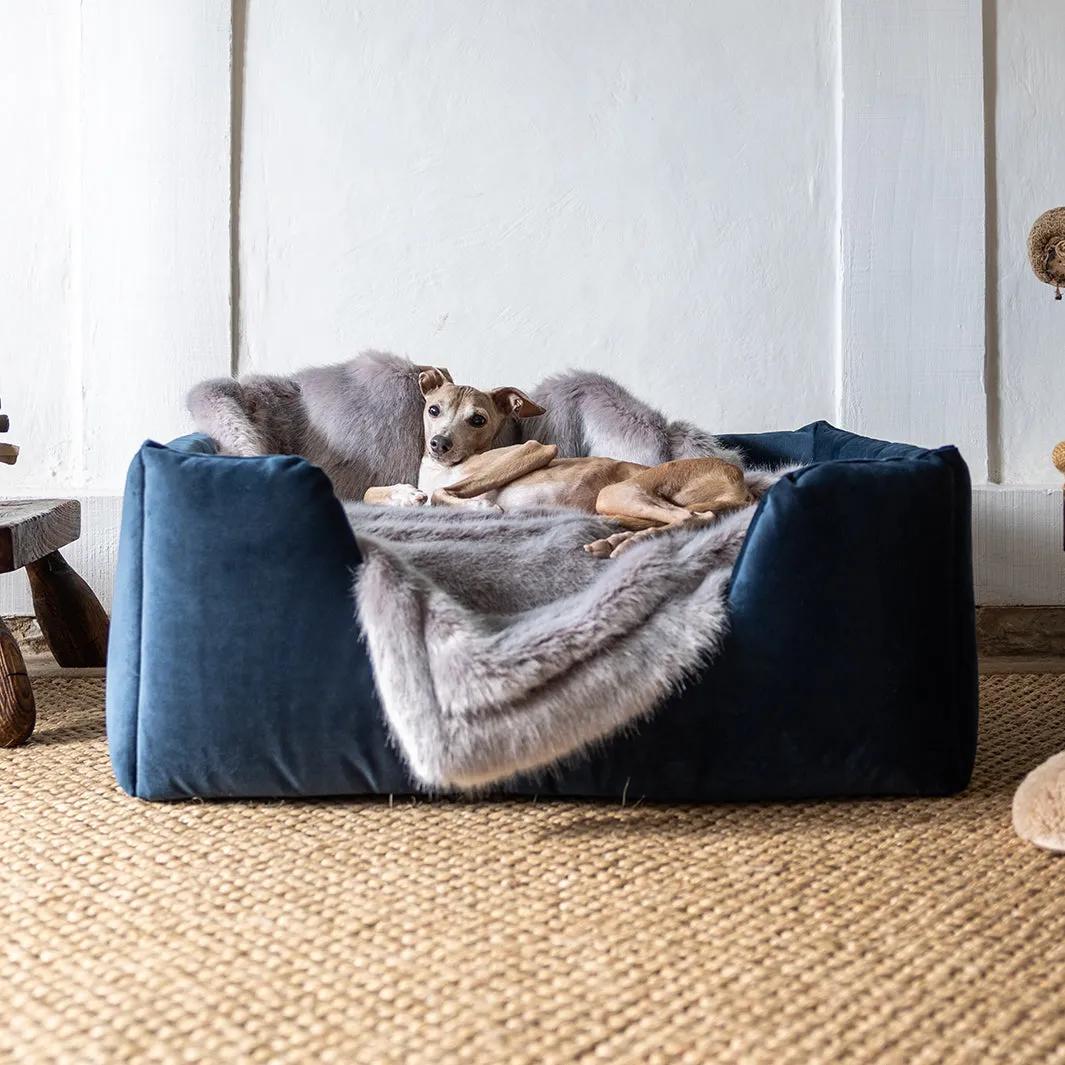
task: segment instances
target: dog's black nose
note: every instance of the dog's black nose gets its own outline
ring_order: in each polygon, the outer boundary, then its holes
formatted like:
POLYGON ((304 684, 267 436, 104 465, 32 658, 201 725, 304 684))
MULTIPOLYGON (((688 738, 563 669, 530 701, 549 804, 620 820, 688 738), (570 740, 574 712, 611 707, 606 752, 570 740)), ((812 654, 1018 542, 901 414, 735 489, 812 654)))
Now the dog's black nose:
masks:
POLYGON ((442 455, 451 450, 452 444, 450 439, 442 435, 437 435, 432 437, 429 443, 430 451, 435 455, 442 455))

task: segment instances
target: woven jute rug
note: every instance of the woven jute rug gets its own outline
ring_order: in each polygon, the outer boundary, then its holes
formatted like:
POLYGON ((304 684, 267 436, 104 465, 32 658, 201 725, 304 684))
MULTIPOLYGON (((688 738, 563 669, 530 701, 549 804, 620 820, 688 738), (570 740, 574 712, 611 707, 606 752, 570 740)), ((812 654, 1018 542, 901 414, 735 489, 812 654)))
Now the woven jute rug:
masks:
POLYGON ((854 1062, 927 1063, 1065 1063, 1065 863, 1018 840, 1010 830, 1010 795, 1025 771, 1065 743, 1065 676, 997 675, 982 679, 984 725, 976 779, 967 794, 953 799, 672 808, 538 803, 275 802, 151 805, 124 797, 111 777, 103 739, 101 680, 39 679, 41 722, 34 743, 0 754, 4 1023, 0 1028, 0 1060, 16 1062, 474 1063, 651 1062, 824 1065, 854 1062))

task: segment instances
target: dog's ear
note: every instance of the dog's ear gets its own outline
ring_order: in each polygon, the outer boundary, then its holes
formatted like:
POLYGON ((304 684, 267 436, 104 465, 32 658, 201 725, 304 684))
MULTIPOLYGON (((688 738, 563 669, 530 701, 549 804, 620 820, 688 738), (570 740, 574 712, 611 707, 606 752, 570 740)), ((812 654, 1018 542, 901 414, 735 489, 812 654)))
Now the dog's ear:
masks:
POLYGON ((439 388, 445 383, 453 383, 450 375, 447 369, 438 367, 422 367, 418 376, 419 387, 423 396, 439 388))
POLYGON ((504 387, 496 389, 489 393, 498 410, 507 415, 513 415, 519 418, 528 418, 546 413, 545 409, 534 402, 521 390, 511 387, 504 387))

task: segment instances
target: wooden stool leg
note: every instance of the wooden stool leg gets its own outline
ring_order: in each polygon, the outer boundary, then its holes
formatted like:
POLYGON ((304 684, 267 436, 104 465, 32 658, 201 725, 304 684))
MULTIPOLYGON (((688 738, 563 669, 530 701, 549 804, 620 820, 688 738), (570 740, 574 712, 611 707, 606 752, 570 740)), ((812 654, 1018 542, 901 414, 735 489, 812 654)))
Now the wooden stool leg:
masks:
POLYGON ((25 742, 32 735, 36 720, 35 701, 23 657, 16 641, 4 622, 0 619, 0 747, 15 747, 25 742))
POLYGON ((65 561, 58 550, 26 566, 36 615, 45 639, 58 664, 63 667, 101 667, 105 665, 109 622, 107 614, 88 585, 65 561))

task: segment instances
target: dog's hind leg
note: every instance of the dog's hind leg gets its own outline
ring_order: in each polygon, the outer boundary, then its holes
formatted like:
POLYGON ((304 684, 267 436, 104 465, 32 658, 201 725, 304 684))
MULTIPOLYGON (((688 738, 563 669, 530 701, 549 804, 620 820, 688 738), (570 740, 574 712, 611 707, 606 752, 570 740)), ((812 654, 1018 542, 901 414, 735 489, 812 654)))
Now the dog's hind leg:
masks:
POLYGON ((599 558, 616 557, 639 540, 659 535, 669 528, 699 520, 713 520, 713 513, 698 517, 685 507, 679 506, 648 490, 640 481, 639 476, 606 486, 600 491, 596 504, 597 513, 627 525, 626 531, 587 544, 584 549, 599 558))
POLYGON ((597 541, 584 548, 597 557, 616 558, 639 542, 664 535, 681 528, 687 528, 714 521, 718 515, 708 510, 700 513, 689 512, 687 518, 665 525, 650 527, 640 530, 629 530, 612 536, 603 541, 597 541), (609 544, 611 549, 606 553, 600 545, 609 544))
POLYGON ((584 550, 598 558, 608 558, 613 557, 615 551, 638 534, 632 530, 627 530, 595 541, 584 545, 584 550))
POLYGON ((626 524, 632 523, 634 529, 644 529, 650 526, 666 526, 689 520, 692 512, 685 507, 679 505, 648 489, 640 480, 646 477, 646 473, 604 487, 597 496, 596 509, 598 513, 626 524))
POLYGON ((714 521, 719 501, 731 507, 731 486, 716 484, 702 486, 682 475, 695 472, 695 467, 688 469, 683 461, 645 470, 629 479, 606 486, 600 491, 596 504, 597 512, 627 526, 627 531, 585 545, 585 550, 597 557, 617 557, 636 543, 659 535, 673 528, 714 521), (693 500, 682 506, 666 497, 666 493, 693 500))

